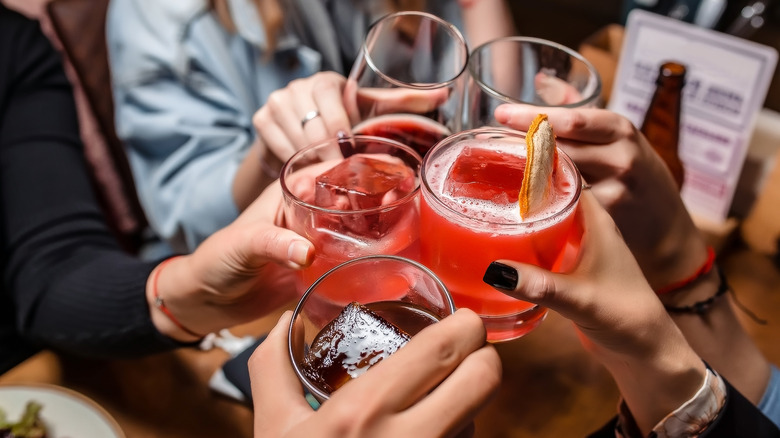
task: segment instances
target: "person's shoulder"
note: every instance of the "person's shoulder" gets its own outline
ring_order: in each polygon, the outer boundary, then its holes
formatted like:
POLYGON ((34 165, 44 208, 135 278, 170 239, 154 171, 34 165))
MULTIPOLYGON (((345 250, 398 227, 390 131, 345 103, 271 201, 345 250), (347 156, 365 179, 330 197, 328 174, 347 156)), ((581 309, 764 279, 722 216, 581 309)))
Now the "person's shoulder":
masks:
POLYGON ((182 71, 186 69, 186 61, 183 46, 188 35, 188 30, 194 21, 209 10, 208 0, 175 0, 171 1, 149 0, 111 0, 108 11, 106 29, 110 61, 115 85, 134 82, 155 76, 161 71, 182 71))
POLYGON ((170 1, 148 0, 111 0, 108 13, 108 32, 126 30, 130 33, 145 29, 150 32, 161 36, 168 35, 180 35, 193 19, 208 10, 209 6, 208 0, 180 0, 170 1))
POLYGON ((120 10, 140 16, 147 17, 156 17, 167 20, 178 21, 185 21, 200 13, 208 8, 209 4, 208 0, 182 0, 170 1, 148 0, 111 0, 110 7, 113 10, 120 10))

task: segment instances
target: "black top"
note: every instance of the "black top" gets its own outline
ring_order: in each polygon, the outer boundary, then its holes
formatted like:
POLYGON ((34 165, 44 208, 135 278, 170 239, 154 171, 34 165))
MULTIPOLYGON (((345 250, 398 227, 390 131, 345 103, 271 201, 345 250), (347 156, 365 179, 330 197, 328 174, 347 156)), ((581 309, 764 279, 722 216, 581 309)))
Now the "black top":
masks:
MULTIPOLYGON (((759 409, 743 396, 726 380, 727 393, 725 405, 713 424, 699 437, 704 438, 780 438, 780 429, 768 418, 761 413, 759 409)), ((610 422, 601 429, 588 437, 590 438, 615 438, 615 426, 617 418, 613 418, 610 422)))
POLYGON ((152 324, 144 292, 147 278, 156 263, 143 262, 123 252, 106 223, 91 184, 81 145, 72 91, 61 66, 61 59, 40 31, 38 24, 0 5, 0 244, 2 248, 2 283, 0 287, 0 375, 41 348, 57 349, 80 355, 122 357, 156 352, 182 345, 160 334, 152 324))

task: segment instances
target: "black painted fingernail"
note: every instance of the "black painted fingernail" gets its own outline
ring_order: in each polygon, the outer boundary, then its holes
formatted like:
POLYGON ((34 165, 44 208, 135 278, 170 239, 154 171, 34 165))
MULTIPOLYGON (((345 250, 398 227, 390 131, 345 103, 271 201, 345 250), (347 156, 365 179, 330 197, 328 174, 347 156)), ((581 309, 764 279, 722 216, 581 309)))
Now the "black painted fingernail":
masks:
POLYGON ((487 268, 483 277, 484 282, 498 289, 513 290, 516 288, 518 281, 518 273, 516 269, 512 267, 499 262, 492 262, 487 268))

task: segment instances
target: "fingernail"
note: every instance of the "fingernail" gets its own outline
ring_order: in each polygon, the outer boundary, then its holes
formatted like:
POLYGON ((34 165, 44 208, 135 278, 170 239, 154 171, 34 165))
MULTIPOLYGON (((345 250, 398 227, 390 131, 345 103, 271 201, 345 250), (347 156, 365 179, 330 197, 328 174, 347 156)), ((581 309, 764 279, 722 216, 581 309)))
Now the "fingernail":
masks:
POLYGON ((510 290, 514 290, 518 284, 519 276, 517 270, 512 267, 499 262, 492 262, 487 268, 483 277, 484 282, 498 289, 510 290))
POLYGON ((509 109, 504 105, 500 105, 495 109, 494 113, 494 117, 498 123, 502 123, 503 124, 508 122, 510 117, 509 116, 509 109))
POLYGON ((302 267, 308 264, 311 247, 310 243, 298 240, 291 243, 288 249, 288 261, 296 266, 294 267, 302 267))

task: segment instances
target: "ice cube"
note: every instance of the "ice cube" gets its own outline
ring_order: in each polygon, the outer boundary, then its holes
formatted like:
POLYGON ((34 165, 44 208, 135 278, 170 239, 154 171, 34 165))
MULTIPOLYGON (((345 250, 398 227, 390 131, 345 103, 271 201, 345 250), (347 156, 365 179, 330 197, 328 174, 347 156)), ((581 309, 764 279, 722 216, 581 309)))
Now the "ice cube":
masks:
POLYGON ((465 147, 453 164, 445 181, 444 192, 451 197, 458 198, 467 198, 485 200, 503 204, 517 201, 525 170, 525 159, 516 155, 494 150, 472 147, 465 147))
POLYGON ((410 336, 361 304, 354 302, 345 307, 337 317, 322 329, 312 342, 304 360, 303 371, 307 378, 329 392, 333 392, 348 381, 365 373, 368 369, 393 353, 409 341, 410 336))
POLYGON ((357 154, 349 157, 337 165, 316 178, 315 199, 315 205, 325 208, 340 210, 361 210, 389 204, 413 191, 416 187, 414 171, 397 158, 386 156, 380 158, 365 154, 357 154))

